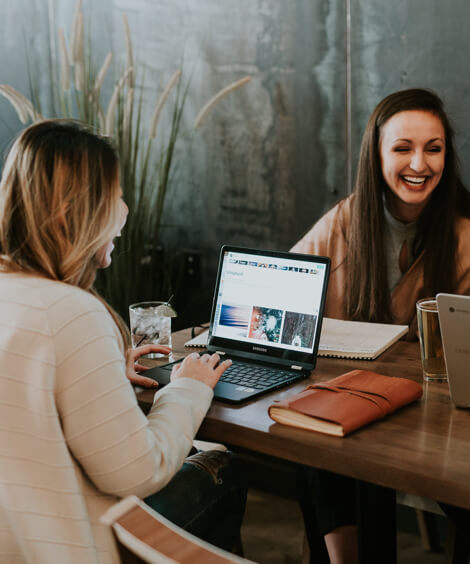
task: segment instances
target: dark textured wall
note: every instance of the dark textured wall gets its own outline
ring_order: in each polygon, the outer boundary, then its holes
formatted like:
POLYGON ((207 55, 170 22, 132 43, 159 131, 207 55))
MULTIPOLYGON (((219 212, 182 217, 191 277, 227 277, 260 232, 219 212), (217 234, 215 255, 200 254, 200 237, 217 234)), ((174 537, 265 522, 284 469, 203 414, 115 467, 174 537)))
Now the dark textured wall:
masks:
MULTIPOLYGON (((467 66, 470 38, 466 31, 470 5, 464 0, 446 3, 436 0, 400 0, 392 3, 381 0, 145 0, 84 0, 85 24, 91 30, 97 66, 112 48, 117 68, 125 66, 125 48, 120 12, 127 12, 134 43, 135 58, 145 73, 145 108, 149 114, 164 84, 184 60, 185 77, 193 76, 184 115, 184 136, 178 147, 174 179, 165 216, 173 226, 165 231, 169 248, 196 248, 203 252, 205 277, 201 295, 210 296, 218 251, 223 242, 287 250, 316 219, 347 191, 348 160, 354 172, 362 131, 370 111, 383 96, 402 87, 429 86, 441 93, 458 127, 457 141, 466 179, 470 174, 466 161, 470 155, 467 127, 470 123, 470 110, 466 102, 470 81, 467 66), (202 129, 193 132, 192 123, 199 109, 216 90, 247 74, 253 76, 250 83, 224 100, 208 117, 202 129), (350 79, 347 83, 348 47, 350 51, 350 79), (350 119, 351 137, 347 137, 347 120, 350 119), (348 5, 351 17, 347 27, 348 5)), ((69 30, 75 2, 68 0, 18 0, 0 3, 0 80, 28 93, 23 40, 38 56, 38 67, 46 62, 47 5, 55 6, 55 24, 69 30)), ((6 102, 0 99, 0 148, 21 126, 6 102)), ((42 93, 48 90, 46 74, 40 84, 42 93)), ((109 92, 113 85, 108 81, 105 86, 109 92)))
MULTIPOLYGON (((179 21, 184 22, 184 29, 176 41, 173 29, 164 33, 163 43, 174 42, 173 53, 184 53, 186 66, 194 65, 191 93, 186 110, 188 124, 209 95, 224 85, 246 74, 252 75, 252 82, 225 100, 206 121, 204 128, 193 135, 171 208, 184 225, 183 243, 203 248, 213 258, 221 244, 226 242, 264 247, 288 248, 315 218, 319 216, 344 189, 344 99, 345 87, 344 58, 344 13, 329 2, 320 2, 284 0, 275 2, 242 0, 235 2, 173 2, 170 18, 180 11, 179 21)), ((147 57, 160 51, 155 43, 155 48, 146 49, 147 57)))
POLYGON ((351 59, 352 67, 351 80, 352 102, 352 146, 353 162, 357 159, 362 132, 370 112, 378 101, 386 95, 401 88, 426 87, 435 90, 443 99, 456 129, 458 147, 466 184, 470 187, 470 146, 469 142, 470 108, 468 97, 470 90, 470 75, 468 65, 470 50, 470 36, 468 32, 468 22, 470 18, 470 4, 465 0, 454 0, 444 3, 438 0, 400 0, 392 3, 379 0, 351 0, 351 59))

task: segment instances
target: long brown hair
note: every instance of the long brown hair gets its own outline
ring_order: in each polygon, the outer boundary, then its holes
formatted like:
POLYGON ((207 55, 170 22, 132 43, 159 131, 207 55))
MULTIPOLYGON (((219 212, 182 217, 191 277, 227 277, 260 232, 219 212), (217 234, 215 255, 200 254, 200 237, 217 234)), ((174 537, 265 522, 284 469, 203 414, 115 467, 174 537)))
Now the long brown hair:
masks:
POLYGON ((456 254, 457 242, 454 224, 458 215, 470 217, 470 197, 461 180, 458 160, 454 146, 454 133, 448 117, 444 110, 442 100, 432 91, 425 89, 409 89, 390 94, 379 103, 370 117, 363 136, 354 191, 347 263, 347 285, 345 291, 346 314, 349 319, 370 321, 393 322, 387 276, 387 265, 384 246, 384 209, 383 196, 386 185, 382 172, 379 145, 383 125, 394 115, 402 111, 419 110, 430 112, 441 120, 445 133, 445 161, 443 174, 418 222, 417 234, 413 244, 414 257, 423 252, 424 270, 424 281, 423 296, 434 295, 440 291, 453 292, 456 282, 456 254))
MULTIPOLYGON (((108 139, 95 134, 83 124, 68 120, 45 120, 34 124, 24 130, 13 145, 6 160, 0 186, 0 267, 5 271, 22 272, 41 276, 73 285, 95 294, 93 286, 98 266, 97 253, 111 239, 119 221, 119 210, 116 202, 120 189, 118 156, 108 139)), ((117 323, 122 335, 126 337, 121 321, 109 306, 105 304, 117 323)))

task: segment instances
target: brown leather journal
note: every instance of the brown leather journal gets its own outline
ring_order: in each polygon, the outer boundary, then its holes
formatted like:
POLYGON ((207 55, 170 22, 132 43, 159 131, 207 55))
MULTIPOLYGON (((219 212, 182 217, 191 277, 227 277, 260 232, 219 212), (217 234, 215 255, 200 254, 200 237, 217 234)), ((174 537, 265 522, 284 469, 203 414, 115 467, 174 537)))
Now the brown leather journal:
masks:
POLYGON ((277 402, 269 406, 268 411, 270 417, 279 423, 338 436, 344 436, 374 421, 382 418, 403 406, 420 398, 422 394, 422 386, 415 381, 403 378, 391 377, 364 370, 354 370, 329 381, 311 385, 303 391, 288 399, 277 402))

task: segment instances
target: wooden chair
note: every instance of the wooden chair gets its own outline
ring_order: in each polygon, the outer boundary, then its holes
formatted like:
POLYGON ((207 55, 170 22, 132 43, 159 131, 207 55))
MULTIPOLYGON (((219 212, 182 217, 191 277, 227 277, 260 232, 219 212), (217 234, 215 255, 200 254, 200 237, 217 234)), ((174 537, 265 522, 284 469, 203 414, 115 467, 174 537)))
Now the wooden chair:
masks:
POLYGON ((416 495, 403 492, 396 492, 397 499, 397 503, 411 508, 415 510, 418 525, 423 548, 424 550, 439 553, 442 549, 439 538, 436 516, 446 517, 436 501, 416 495))
POLYGON ((101 522, 110 527, 116 540, 122 564, 150 563, 155 564, 226 564, 230 563, 249 564, 250 561, 218 548, 200 539, 178 527, 154 511, 138 498, 134 496, 128 496, 110 508, 101 518, 101 522))

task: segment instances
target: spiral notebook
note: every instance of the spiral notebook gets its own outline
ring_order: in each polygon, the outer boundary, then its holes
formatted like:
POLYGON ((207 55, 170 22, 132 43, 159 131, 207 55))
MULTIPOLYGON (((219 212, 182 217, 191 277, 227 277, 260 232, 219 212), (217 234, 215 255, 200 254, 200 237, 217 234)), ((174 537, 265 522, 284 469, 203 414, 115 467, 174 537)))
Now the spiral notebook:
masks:
MULTIPOLYGON (((408 326, 391 324, 338 320, 324 317, 319 345, 318 356, 369 360, 373 360, 408 332, 408 326)), ((208 331, 205 331, 185 343, 185 347, 206 347, 208 331)))
POLYGON ((408 332, 408 326, 388 324, 338 320, 324 317, 318 354, 318 356, 371 360, 376 358, 408 332))
POLYGON ((207 329, 206 329, 184 344, 185 347, 203 348, 206 347, 208 340, 208 334, 209 330, 207 329))

